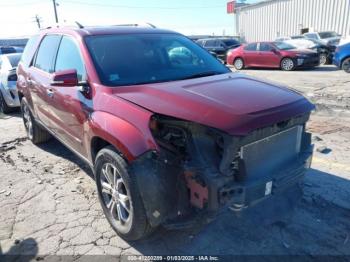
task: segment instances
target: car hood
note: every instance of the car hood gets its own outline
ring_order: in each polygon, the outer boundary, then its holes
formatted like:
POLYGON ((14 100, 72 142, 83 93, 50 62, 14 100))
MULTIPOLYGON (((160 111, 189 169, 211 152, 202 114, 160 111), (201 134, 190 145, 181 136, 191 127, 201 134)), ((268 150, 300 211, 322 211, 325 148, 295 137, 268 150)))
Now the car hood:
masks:
POLYGON ((236 73, 231 73, 209 77, 205 77, 189 80, 133 86, 119 87, 114 89, 114 95, 129 101, 155 113, 174 117, 179 119, 191 121, 219 129, 233 135, 244 135, 255 129, 277 123, 302 114, 309 112, 315 108, 309 101, 299 94, 286 88, 249 77, 245 75, 236 73))

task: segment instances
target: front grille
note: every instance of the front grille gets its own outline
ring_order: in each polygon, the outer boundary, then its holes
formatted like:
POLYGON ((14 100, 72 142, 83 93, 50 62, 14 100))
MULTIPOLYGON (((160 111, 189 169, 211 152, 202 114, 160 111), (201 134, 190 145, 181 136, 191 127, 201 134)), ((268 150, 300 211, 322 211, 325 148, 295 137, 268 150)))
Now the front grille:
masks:
POLYGON ((246 178, 249 180, 263 178, 279 171, 295 161, 300 153, 303 128, 302 126, 297 126, 292 128, 291 128, 284 131, 241 147, 240 153, 241 157, 245 164, 246 178))

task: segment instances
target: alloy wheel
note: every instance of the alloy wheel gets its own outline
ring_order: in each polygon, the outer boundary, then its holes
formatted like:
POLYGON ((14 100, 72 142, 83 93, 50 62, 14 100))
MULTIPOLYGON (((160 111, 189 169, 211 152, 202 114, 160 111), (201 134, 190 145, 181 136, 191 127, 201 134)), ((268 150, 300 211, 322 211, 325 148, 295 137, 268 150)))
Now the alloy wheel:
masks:
POLYGON ((325 54, 321 54, 320 57, 320 65, 326 65, 327 61, 327 55, 325 54))
POLYGON ((28 106, 25 103, 23 106, 23 119, 24 123, 28 138, 31 140, 33 139, 33 125, 32 120, 28 106))
POLYGON ((289 58, 285 58, 284 60, 283 58, 282 65, 282 69, 286 71, 290 71, 294 68, 294 64, 293 60, 289 58))
POLYGON ((105 163, 102 168, 102 173, 100 177, 101 184, 102 188, 102 195, 104 204, 110 212, 111 216, 121 224, 127 223, 131 216, 132 208, 129 193, 123 179, 120 174, 117 168, 113 164, 109 163, 105 163))
POLYGON ((235 60, 234 65, 237 70, 241 70, 242 69, 244 65, 243 64, 243 60, 238 58, 238 59, 235 60))

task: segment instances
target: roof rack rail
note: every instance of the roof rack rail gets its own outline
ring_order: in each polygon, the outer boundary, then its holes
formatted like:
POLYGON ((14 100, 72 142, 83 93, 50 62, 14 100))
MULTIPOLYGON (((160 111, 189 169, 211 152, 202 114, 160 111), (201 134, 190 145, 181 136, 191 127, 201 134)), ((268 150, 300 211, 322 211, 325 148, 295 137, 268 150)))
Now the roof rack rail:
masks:
POLYGON ((77 21, 73 21, 75 22, 73 24, 61 23, 54 23, 54 24, 49 26, 45 28, 44 27, 44 31, 46 29, 58 28, 71 27, 79 27, 77 28, 82 29, 85 27, 82 24, 77 21))
POLYGON ((146 27, 157 28, 156 26, 150 23, 147 22, 143 23, 134 23, 118 24, 112 26, 126 26, 141 27, 146 27))

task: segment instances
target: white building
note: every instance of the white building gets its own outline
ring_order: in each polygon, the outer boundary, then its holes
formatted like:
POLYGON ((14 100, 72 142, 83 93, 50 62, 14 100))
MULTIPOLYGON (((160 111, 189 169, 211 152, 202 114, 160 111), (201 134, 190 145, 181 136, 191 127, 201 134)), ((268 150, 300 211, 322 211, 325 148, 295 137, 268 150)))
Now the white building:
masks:
POLYGON ((236 32, 248 41, 256 41, 273 40, 277 37, 286 36, 299 35, 306 32, 319 31, 334 31, 345 36, 350 35, 350 0, 267 0, 258 3, 236 8, 236 32))

